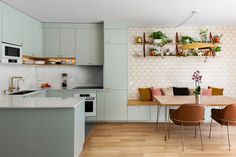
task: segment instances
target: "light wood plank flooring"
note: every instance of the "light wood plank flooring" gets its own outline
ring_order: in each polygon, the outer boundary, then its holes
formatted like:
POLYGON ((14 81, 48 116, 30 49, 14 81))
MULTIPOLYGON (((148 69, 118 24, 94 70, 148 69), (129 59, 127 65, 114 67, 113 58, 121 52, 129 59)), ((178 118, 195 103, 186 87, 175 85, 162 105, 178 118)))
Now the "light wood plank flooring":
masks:
POLYGON ((205 151, 201 151, 199 133, 199 131, 195 140, 194 135, 194 127, 184 127, 185 143, 185 150, 186 151, 182 152, 181 147, 181 128, 175 125, 171 125, 171 131, 170 138, 166 143, 164 140, 164 125, 160 123, 157 127, 155 124, 134 124, 126 123, 122 124, 96 124, 94 128, 89 136, 86 141, 83 152, 81 157, 206 157, 236 157, 236 134, 235 136, 236 127, 230 127, 231 143, 231 151, 228 151, 226 128, 216 124, 213 125, 212 136, 211 140, 208 138, 209 130, 209 124, 204 124, 202 127, 204 150, 205 151))

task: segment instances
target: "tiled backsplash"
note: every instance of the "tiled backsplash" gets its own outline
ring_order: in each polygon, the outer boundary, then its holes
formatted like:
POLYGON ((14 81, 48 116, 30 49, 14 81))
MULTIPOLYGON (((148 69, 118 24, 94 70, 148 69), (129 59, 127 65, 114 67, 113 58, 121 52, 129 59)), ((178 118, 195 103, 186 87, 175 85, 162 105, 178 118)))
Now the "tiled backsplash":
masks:
POLYGON ((221 87, 225 89, 225 95, 232 96, 236 96, 236 43, 236 27, 229 26, 215 27, 210 26, 209 30, 213 35, 223 33, 222 44, 222 51, 220 56, 214 57, 208 57, 206 64, 204 61, 205 57, 166 57, 163 59, 159 57, 148 57, 144 58, 134 56, 138 52, 142 52, 142 46, 134 44, 136 36, 142 36, 143 32, 150 34, 154 31, 162 31, 168 35, 171 39, 175 39, 175 33, 178 32, 183 35, 187 35, 195 37, 199 36, 200 27, 192 27, 170 28, 149 28, 129 27, 129 70, 128 74, 129 78, 129 99, 136 99, 139 97, 138 90, 139 87, 167 87, 172 86, 185 87, 185 86, 193 88, 194 87, 194 83, 191 78, 194 71, 199 70, 202 72, 203 78, 202 83, 202 87, 206 88, 208 85, 217 87, 221 87))
POLYGON ((60 89, 62 80, 61 74, 63 73, 67 73, 68 75, 68 87, 71 88, 76 86, 91 85, 103 85, 103 70, 102 66, 70 66, 66 66, 60 65, 62 66, 46 65, 41 66, 23 65, 15 65, 1 64, 0 67, 0 90, 4 90, 8 89, 9 79, 12 76, 23 76, 24 78, 24 82, 20 82, 21 86, 21 89, 30 89, 39 88, 41 83, 46 82, 50 83, 51 84, 53 88, 60 89))

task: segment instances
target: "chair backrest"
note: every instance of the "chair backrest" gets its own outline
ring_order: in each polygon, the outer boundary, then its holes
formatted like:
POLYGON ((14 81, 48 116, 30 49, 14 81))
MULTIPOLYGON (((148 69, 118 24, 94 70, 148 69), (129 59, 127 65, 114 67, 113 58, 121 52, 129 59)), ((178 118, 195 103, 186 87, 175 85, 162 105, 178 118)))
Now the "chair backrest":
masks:
POLYGON ((236 121, 236 104, 232 104, 227 106, 223 109, 223 119, 229 121, 236 121))
POLYGON ((185 105, 181 105, 178 109, 178 119, 182 121, 194 121, 198 122, 199 121, 203 121, 204 119, 205 113, 205 109, 203 105, 199 104, 183 104, 185 105))

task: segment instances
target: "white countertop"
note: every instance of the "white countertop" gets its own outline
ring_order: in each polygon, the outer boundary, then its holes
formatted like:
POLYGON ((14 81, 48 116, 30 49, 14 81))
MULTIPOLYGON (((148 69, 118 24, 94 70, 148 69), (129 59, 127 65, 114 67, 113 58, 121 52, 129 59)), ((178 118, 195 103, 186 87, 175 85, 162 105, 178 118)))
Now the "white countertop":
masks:
POLYGON ((24 97, 12 95, 0 95, 0 109, 13 108, 74 108, 78 105, 85 100, 85 98, 75 97, 62 98, 60 97, 24 97))

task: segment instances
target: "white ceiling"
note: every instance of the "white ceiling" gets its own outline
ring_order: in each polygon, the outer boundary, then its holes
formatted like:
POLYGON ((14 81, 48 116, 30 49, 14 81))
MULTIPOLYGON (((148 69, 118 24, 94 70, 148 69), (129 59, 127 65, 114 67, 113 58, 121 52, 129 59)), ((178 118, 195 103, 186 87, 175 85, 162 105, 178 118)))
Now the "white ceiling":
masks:
POLYGON ((166 0, 2 0, 6 3, 31 16, 42 22, 70 22, 91 23, 109 20, 122 21, 128 22, 130 26, 176 26, 186 19, 190 15, 192 10, 198 10, 201 12, 194 17, 185 25, 236 25, 236 0, 166 0))

